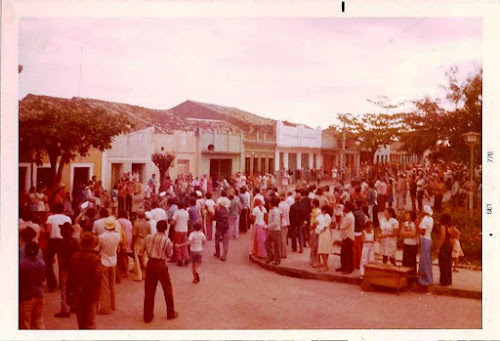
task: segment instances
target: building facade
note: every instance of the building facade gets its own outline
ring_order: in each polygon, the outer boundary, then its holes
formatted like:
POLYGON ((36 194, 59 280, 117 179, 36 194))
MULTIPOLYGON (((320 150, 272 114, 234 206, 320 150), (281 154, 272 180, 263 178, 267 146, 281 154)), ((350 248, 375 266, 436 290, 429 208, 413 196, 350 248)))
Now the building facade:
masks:
POLYGON ((295 124, 287 122, 276 121, 276 141, 275 160, 280 170, 288 170, 321 168, 323 164, 321 150, 322 139, 321 128, 314 129, 300 124, 295 124))

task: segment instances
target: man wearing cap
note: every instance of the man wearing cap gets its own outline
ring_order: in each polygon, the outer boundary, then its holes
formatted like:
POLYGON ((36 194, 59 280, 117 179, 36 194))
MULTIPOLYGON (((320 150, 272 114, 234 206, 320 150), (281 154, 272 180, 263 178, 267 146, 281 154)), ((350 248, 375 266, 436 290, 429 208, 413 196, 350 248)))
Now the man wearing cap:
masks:
POLYGON ((117 258, 117 249, 121 239, 120 233, 116 232, 118 223, 113 216, 109 216, 104 222, 104 227, 105 231, 99 237, 99 244, 96 249, 100 254, 102 266, 104 267, 101 287, 99 297, 99 314, 109 314, 116 309, 115 296, 115 286, 117 258))
POLYGON ((60 226, 67 222, 71 224, 72 222, 71 218, 63 214, 64 207, 65 206, 61 203, 54 205, 54 214, 48 217, 46 223, 50 230, 50 237, 46 251, 44 260, 46 265, 46 270, 47 284, 49 291, 54 291, 57 286, 57 281, 54 273, 53 266, 53 261, 54 257, 57 253, 58 258, 60 258, 59 251, 60 245, 62 238, 60 226))
POLYGON ((103 271, 103 266, 99 254, 95 249, 98 243, 98 238, 90 232, 86 232, 82 236, 80 243, 80 250, 75 253, 70 260, 67 285, 68 299, 71 306, 75 308, 77 319, 79 329, 96 329, 96 322, 97 308, 103 271))

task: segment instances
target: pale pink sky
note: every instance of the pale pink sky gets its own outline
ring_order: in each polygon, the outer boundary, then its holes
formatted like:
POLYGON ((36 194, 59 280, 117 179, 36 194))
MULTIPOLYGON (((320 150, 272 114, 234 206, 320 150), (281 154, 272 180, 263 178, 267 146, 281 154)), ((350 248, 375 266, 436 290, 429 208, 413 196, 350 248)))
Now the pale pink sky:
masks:
POLYGON ((337 112, 361 113, 378 111, 365 99, 386 96, 397 101, 416 99, 424 95, 442 96, 440 85, 445 84, 444 70, 457 64, 466 74, 482 63, 482 20, 473 18, 388 18, 359 19, 347 18, 246 18, 82 19, 44 19, 21 19, 20 24, 19 61, 24 67, 19 84, 19 99, 30 93, 69 98, 79 95, 80 62, 82 63, 81 96, 138 105, 151 108, 167 109, 189 99, 235 107, 268 117, 326 127, 333 122, 337 112))

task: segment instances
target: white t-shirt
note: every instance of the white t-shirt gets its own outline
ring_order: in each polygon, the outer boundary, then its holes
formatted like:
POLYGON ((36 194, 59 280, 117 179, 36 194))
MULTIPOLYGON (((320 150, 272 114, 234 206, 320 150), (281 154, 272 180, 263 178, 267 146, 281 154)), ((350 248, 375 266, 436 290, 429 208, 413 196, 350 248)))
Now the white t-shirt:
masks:
POLYGON ((281 226, 290 226, 289 213, 290 209, 290 205, 285 201, 281 201, 278 206, 281 216, 281 226))
POLYGON ((219 197, 217 201, 217 205, 226 207, 228 210, 230 207, 230 200, 226 197, 219 197))
POLYGON ((106 218, 101 218, 94 221, 92 232, 98 236, 100 236, 105 230, 104 226, 104 222, 106 218))
POLYGON ((158 207, 150 211, 151 214, 154 220, 157 222, 161 220, 167 220, 167 215, 165 210, 161 208, 158 207))
POLYGON ((425 180, 423 178, 419 178, 421 179, 417 180, 416 185, 417 187, 417 191, 423 191, 424 189, 425 184, 425 180))
POLYGON ((71 218, 65 215, 61 214, 56 214, 49 216, 47 219, 47 223, 51 223, 50 239, 62 239, 61 231, 60 229, 60 225, 62 225, 67 222, 71 224, 72 222, 71 218))
POLYGON ((380 226, 382 234, 383 235, 387 235, 394 234, 397 229, 398 229, 399 225, 399 223, 395 218, 391 217, 390 219, 386 220, 385 218, 380 220, 380 226))
POLYGON ((199 231, 194 231, 192 232, 191 232, 188 238, 189 241, 191 241, 190 248, 191 251, 196 252, 201 252, 203 249, 203 243, 206 239, 206 238, 203 232, 199 231))
POLYGON ((172 219, 176 221, 175 230, 177 232, 187 232, 188 230, 189 213, 184 209, 178 209, 174 214, 172 219))
POLYGON ((215 202, 211 199, 209 199, 205 201, 205 205, 206 205, 208 210, 211 214, 215 214, 215 202))
POLYGON ((431 240, 431 235, 434 223, 434 221, 432 217, 428 215, 426 215, 422 220, 419 226, 421 230, 422 229, 425 230, 425 234, 421 237, 424 238, 431 240))
MULTIPOLYGON (((414 232, 416 228, 416 226, 414 222, 405 221, 403 227, 404 231, 407 232, 414 232)), ((409 245, 418 245, 418 241, 419 241, 418 235, 415 237, 408 237, 404 238, 404 244, 409 245)))
POLYGON ((116 232, 104 232, 99 237, 99 244, 97 250, 100 252, 101 262, 103 266, 108 267, 116 266, 117 262, 117 248, 121 240, 120 234, 116 232))
POLYGON ((156 229, 157 221, 153 219, 149 219, 148 221, 149 221, 151 228, 151 234, 153 235, 157 233, 157 227, 156 229))
POLYGON ((264 216, 267 211, 265 207, 262 207, 262 211, 257 205, 252 211, 252 215, 256 216, 255 217, 255 224, 261 225, 265 225, 264 216))
POLYGON ((263 195, 260 193, 259 193, 255 195, 252 202, 252 206, 256 205, 255 204, 256 199, 259 199, 264 206, 265 202, 263 195))

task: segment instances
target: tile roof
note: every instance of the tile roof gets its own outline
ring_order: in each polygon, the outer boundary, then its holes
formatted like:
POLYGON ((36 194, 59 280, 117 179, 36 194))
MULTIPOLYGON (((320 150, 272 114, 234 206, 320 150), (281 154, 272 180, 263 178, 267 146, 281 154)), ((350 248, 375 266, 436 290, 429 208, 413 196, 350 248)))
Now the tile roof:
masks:
POLYGON ((202 120, 191 120, 181 117, 175 115, 168 110, 163 110, 151 109, 133 105, 100 100, 75 97, 69 99, 29 94, 24 99, 20 101, 20 113, 22 113, 23 104, 38 98, 52 105, 60 106, 71 101, 75 101, 92 108, 101 109, 105 110, 109 113, 123 114, 127 115, 134 124, 134 130, 139 130, 154 126, 156 132, 168 134, 172 134, 174 130, 191 131, 195 131, 199 128, 209 131, 213 131, 223 133, 229 133, 240 134, 242 130, 228 122, 224 121, 202 120))
POLYGON ((274 134, 276 122, 275 120, 254 114, 235 108, 188 100, 168 110, 170 112, 177 117, 223 120, 228 122, 245 132, 257 131, 274 134))
MULTIPOLYGON (((70 99, 28 94, 20 103, 20 107, 28 101, 39 98, 53 105, 63 105, 70 101, 77 101, 92 108, 97 108, 105 110, 110 113, 125 113, 135 125, 134 129, 139 130, 153 126, 157 132, 171 134, 174 130, 189 131, 197 131, 198 127, 203 130, 224 133, 248 133, 252 134, 258 132, 265 133, 271 136, 275 135, 276 120, 264 117, 235 108, 188 100, 168 110, 149 109, 139 106, 94 99, 75 97, 70 99)), ((295 122, 283 121, 284 125, 296 127, 295 122)))

